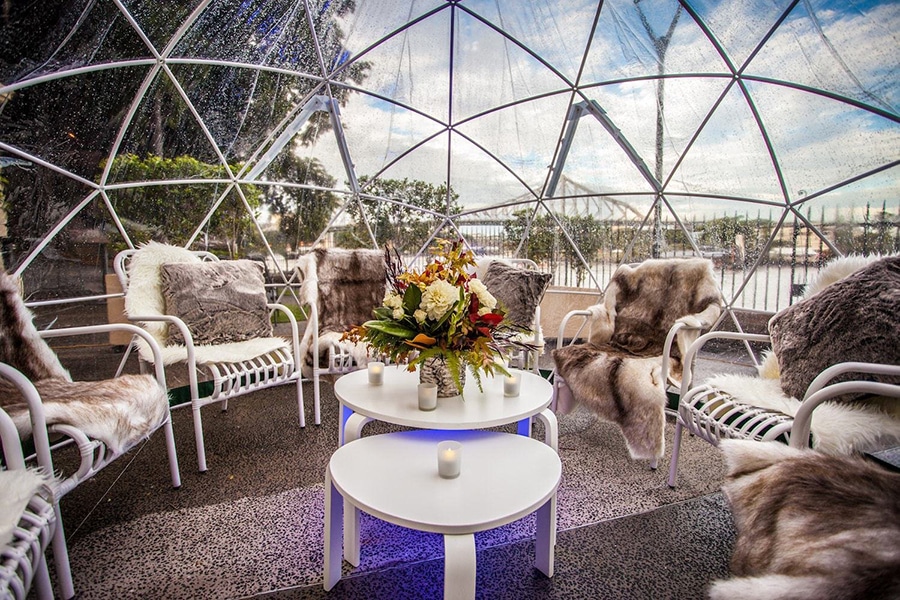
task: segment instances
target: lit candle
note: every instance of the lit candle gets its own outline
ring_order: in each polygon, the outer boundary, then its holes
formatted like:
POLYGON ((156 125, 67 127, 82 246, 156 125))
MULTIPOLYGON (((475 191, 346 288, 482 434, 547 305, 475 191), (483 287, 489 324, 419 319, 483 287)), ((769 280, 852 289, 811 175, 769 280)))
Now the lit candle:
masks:
POLYGON ((460 473, 461 461, 461 443, 454 441, 443 441, 438 444, 438 471, 440 476, 448 479, 457 477, 460 473))
POLYGON ((369 362, 367 366, 368 370, 368 376, 369 384, 375 386, 379 386, 383 384, 384 362, 373 361, 375 362, 369 362))
POLYGON ((437 405, 437 387, 435 383, 420 383, 418 386, 418 406, 420 410, 427 411, 434 410, 437 405))
POLYGON ((520 391, 520 377, 516 374, 511 374, 504 378, 504 397, 515 397, 519 395, 520 391))

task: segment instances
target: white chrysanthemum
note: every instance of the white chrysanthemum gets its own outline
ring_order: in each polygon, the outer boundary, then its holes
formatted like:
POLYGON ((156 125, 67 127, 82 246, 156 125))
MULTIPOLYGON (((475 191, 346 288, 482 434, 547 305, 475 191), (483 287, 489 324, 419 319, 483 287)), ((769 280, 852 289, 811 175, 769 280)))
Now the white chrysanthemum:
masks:
POLYGON ((427 317, 427 313, 424 310, 418 309, 415 310, 413 316, 419 324, 424 323, 427 317))
MULTIPOLYGON (((489 292, 483 282, 478 279, 473 279, 469 281, 469 290, 474 293, 478 299, 480 306, 488 308, 488 312, 493 310, 497 306, 497 301, 493 295, 489 292)), ((479 311, 479 314, 486 314, 479 311)))
POLYGON ((394 308, 392 314, 392 315, 395 320, 399 320, 403 318, 404 316, 404 310, 401 308, 394 308))
POLYGON ((386 293, 383 301, 383 305, 389 308, 397 309, 402 307, 402 297, 398 294, 390 291, 386 293))
POLYGON ((437 280, 427 286, 422 296, 420 304, 420 308, 426 312, 427 316, 433 320, 438 320, 459 300, 459 289, 444 280, 437 280))

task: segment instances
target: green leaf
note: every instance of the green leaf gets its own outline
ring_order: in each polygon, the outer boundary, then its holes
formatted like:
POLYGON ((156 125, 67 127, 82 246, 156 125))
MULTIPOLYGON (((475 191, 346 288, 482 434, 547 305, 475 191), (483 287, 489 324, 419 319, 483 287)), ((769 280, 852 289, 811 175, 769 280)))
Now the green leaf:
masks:
POLYGON ((409 329, 393 321, 374 320, 372 321, 367 321, 364 325, 365 329, 370 329, 378 332, 382 332, 402 339, 410 339, 414 337, 417 332, 409 329))
POLYGON ((403 308, 407 314, 413 314, 415 310, 419 307, 421 301, 422 293, 420 289, 417 285, 409 285, 406 290, 403 297, 403 308))

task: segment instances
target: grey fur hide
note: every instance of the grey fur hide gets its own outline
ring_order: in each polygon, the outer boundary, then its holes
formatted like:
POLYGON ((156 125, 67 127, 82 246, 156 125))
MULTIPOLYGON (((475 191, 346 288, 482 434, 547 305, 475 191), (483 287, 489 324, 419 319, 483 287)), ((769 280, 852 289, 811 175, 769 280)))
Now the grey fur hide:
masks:
POLYGON ((728 466, 727 479, 723 489, 731 506, 737 531, 737 539, 731 561, 733 579, 714 582, 710 590, 711 600, 778 599, 806 600, 833 599, 886 600, 900 598, 900 476, 859 458, 825 456, 813 450, 797 450, 776 442, 760 442, 745 440, 723 440, 720 445, 728 466))
MULTIPOLYGON (((340 335, 352 327, 374 318, 373 310, 381 305, 385 294, 387 273, 384 252, 379 250, 365 250, 327 249, 317 248, 299 260, 297 266, 302 282, 300 297, 302 303, 316 306, 319 320, 318 329, 320 340, 317 355, 323 357, 331 345, 346 345, 348 350, 358 362, 365 360, 366 348, 339 341, 340 335)), ((313 362, 312 339, 313 330, 308 327, 305 331, 300 350, 303 357, 303 373, 310 376, 313 362)))
MULTIPOLYGON (((39 335, 32 321, 32 316, 20 297, 16 281, 5 273, 0 274, 0 360, 18 369, 34 384, 41 396, 47 424, 68 424, 103 442, 113 453, 120 453, 155 430, 168 416, 167 394, 150 375, 123 376, 116 379, 97 382, 73 382, 53 351, 39 335)), ((10 382, 0 379, 0 405, 11 416, 23 440, 31 435, 31 418, 27 407, 18 391, 10 382)))
MULTIPOLYGON (((787 395, 802 399, 810 383, 824 369, 840 362, 853 361, 900 365, 900 261, 900 257, 887 257, 870 264, 775 315, 769 323, 774 352, 778 359, 782 388, 787 395)), ((900 378, 872 375, 871 379, 900 384, 900 378)), ((859 376, 849 374, 839 377, 835 381, 855 379, 859 376)))
MULTIPOLYGON (((620 425, 632 459, 657 459, 663 455, 666 396, 661 374, 663 345, 668 331, 676 321, 704 329, 709 328, 721 314, 721 297, 710 261, 705 259, 673 259, 669 260, 647 260, 636 267, 622 266, 616 271, 604 295, 603 302, 592 308, 590 342, 563 347, 552 352, 557 369, 570 389, 576 402, 583 403, 601 417, 620 425)), ((681 368, 680 358, 688 345, 699 335, 699 331, 680 331, 668 367, 673 379, 680 379, 681 368)))

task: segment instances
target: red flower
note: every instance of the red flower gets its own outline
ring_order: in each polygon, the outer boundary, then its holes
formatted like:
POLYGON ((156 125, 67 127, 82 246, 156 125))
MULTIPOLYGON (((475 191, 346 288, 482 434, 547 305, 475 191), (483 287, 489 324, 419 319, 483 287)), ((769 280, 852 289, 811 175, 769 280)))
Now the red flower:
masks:
POLYGON ((495 313, 486 313, 479 318, 486 323, 491 327, 495 327, 500 324, 503 319, 503 316, 495 313))

